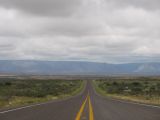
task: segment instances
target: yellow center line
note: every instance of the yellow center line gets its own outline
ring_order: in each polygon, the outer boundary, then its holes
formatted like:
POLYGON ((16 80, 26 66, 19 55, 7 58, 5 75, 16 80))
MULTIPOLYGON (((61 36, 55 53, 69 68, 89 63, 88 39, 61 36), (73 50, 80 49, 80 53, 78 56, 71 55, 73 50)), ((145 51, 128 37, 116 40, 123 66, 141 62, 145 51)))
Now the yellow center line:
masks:
POLYGON ((90 97, 89 98, 89 120, 94 120, 93 110, 90 97))
POLYGON ((80 120, 81 116, 85 106, 88 99, 88 94, 80 109, 77 115, 75 120, 80 120))
POLYGON ((89 92, 85 100, 80 108, 80 109, 77 115, 75 120, 81 120, 82 113, 83 113, 85 106, 88 100, 89 108, 89 120, 94 120, 93 108, 91 102, 91 98, 90 100, 89 92))

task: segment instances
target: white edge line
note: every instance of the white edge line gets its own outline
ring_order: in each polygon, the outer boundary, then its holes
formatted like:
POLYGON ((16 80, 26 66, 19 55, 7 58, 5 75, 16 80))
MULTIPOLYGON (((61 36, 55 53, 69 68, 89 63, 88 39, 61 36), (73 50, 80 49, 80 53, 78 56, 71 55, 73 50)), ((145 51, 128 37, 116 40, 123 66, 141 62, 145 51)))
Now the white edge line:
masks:
POLYGON ((147 107, 158 108, 160 108, 160 106, 151 105, 143 103, 139 103, 128 101, 123 100, 111 99, 112 100, 124 103, 133 104, 139 105, 147 107))
MULTIPOLYGON (((128 101, 123 100, 119 100, 115 98, 113 98, 106 96, 101 95, 98 93, 97 92, 94 87, 95 86, 91 86, 93 87, 93 89, 96 95, 106 99, 111 99, 109 100, 117 101, 122 103, 133 104, 147 107, 156 108, 160 109, 160 106, 152 105, 147 104, 143 103, 139 103, 128 101)), ((91 84, 93 85, 95 83, 91 84)))
POLYGON ((32 107, 43 105, 48 104, 53 102, 54 101, 51 102, 43 103, 31 105, 18 108, 8 110, 0 112, 0 114, 2 114, 10 112, 19 110, 32 107))
MULTIPOLYGON (((48 104, 55 102, 55 101, 45 102, 45 103, 39 103, 39 104, 29 105, 29 106, 19 107, 20 108, 10 109, 10 110, 2 111, 2 112, 0 112, 0 114, 8 113, 8 112, 17 111, 17 110, 25 109, 26 108, 36 107, 37 106, 48 104)), ((83 89, 80 93, 74 96, 70 97, 63 100, 62 101, 68 100, 68 99, 71 99, 71 98, 77 97, 78 95, 81 95, 85 90, 86 89, 86 83, 85 86, 83 89)), ((58 100, 58 99, 57 100, 58 100)), ((60 101, 61 101, 61 100, 60 101)))

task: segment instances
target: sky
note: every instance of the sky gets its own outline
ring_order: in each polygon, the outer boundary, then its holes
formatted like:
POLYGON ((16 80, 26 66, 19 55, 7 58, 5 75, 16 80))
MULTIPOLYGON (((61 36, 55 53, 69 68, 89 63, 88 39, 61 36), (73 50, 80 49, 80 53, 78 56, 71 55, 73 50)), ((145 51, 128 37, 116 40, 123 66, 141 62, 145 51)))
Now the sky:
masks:
POLYGON ((160 0, 0 0, 0 60, 36 60, 71 61, 91 61, 111 63, 147 62, 160 62, 160 0))

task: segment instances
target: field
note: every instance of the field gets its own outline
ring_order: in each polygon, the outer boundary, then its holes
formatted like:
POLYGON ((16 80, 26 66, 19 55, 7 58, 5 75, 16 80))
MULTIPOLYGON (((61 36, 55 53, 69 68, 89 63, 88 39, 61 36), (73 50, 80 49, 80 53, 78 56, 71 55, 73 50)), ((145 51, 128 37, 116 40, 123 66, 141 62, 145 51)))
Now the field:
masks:
POLYGON ((18 106, 31 104, 36 103, 43 102, 55 99, 64 98, 71 96, 76 94, 82 90, 84 86, 84 82, 81 80, 44 80, 30 79, 24 80, 10 79, 6 78, 8 79, 0 79, 0 108, 12 107, 16 107, 18 106))
POLYGON ((129 79, 131 78, 123 79, 117 79, 111 78, 104 80, 96 80, 95 79, 94 84, 96 88, 96 91, 102 95, 114 98, 137 102, 149 104, 160 105, 160 79, 158 78, 148 78, 142 77, 140 78, 135 78, 129 79))

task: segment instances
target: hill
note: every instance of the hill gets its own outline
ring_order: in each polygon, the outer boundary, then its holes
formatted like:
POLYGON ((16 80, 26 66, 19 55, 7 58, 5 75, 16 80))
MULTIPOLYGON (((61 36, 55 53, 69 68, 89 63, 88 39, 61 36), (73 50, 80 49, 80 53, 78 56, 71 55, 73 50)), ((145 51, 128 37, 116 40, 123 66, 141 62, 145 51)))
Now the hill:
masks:
POLYGON ((105 63, 91 62, 71 61, 41 61, 23 60, 0 60, 0 74, 29 74, 48 75, 122 75, 126 74, 133 75, 160 75, 160 63, 137 63, 117 64, 111 64, 105 63))

